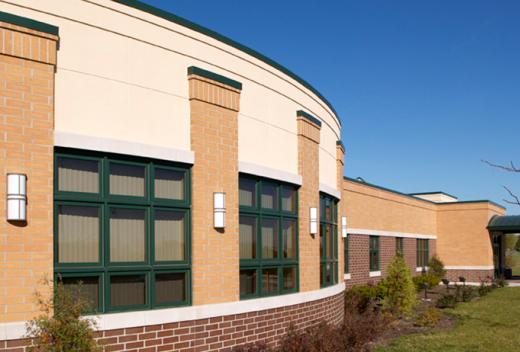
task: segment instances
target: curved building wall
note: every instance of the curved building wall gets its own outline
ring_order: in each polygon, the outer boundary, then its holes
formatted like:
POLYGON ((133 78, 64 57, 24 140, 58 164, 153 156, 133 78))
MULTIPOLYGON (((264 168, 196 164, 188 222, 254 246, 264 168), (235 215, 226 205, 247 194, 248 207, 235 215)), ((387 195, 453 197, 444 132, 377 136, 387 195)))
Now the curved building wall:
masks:
POLYGON ((18 0, 25 8, 5 4, 5 11, 14 11, 20 15, 56 25, 60 28, 60 46, 56 77, 56 100, 55 131, 71 133, 185 150, 190 150, 188 83, 186 79, 186 68, 194 65, 239 81, 243 84, 239 121, 239 160, 252 163, 297 175, 297 134, 295 111, 305 110, 323 122, 320 149, 320 182, 336 189, 335 164, 335 143, 340 137, 340 128, 337 118, 328 106, 311 91, 295 80, 262 61, 216 39, 150 14, 112 1, 87 1, 76 0, 64 2, 45 0, 39 2, 18 0))

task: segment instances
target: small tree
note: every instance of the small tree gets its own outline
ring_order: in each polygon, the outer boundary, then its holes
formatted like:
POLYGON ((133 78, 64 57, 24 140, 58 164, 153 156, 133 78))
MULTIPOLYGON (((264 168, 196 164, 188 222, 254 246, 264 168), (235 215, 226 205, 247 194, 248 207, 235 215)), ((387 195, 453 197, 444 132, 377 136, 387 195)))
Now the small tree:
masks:
POLYGON ((429 267, 428 272, 433 275, 437 277, 439 281, 443 279, 446 275, 446 271, 444 267, 444 264, 436 254, 429 260, 428 267, 429 267))
POLYGON ((415 288, 410 271, 401 255, 396 255, 388 266, 387 269, 387 276, 384 282, 387 291, 383 302, 383 306, 385 310, 395 315, 409 314, 417 301, 415 288))
POLYGON ((81 283, 70 287, 66 287, 59 281, 55 283, 53 289, 53 282, 48 279, 44 279, 44 284, 53 294, 45 294, 41 292, 35 292, 36 301, 41 311, 40 315, 31 320, 26 324, 27 336, 33 339, 33 343, 32 350, 42 352, 66 352, 70 351, 81 352, 89 352, 100 351, 101 347, 95 342, 93 329, 96 328, 95 320, 81 317, 81 316, 89 312, 91 306, 81 293, 81 283))

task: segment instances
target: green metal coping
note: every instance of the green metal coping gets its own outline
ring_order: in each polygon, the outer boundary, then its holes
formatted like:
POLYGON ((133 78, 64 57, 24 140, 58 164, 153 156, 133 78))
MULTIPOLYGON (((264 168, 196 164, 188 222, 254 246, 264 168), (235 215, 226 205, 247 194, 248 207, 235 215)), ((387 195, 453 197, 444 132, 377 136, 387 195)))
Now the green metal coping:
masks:
POLYGON ((494 231, 507 231, 520 232, 520 215, 500 216, 494 215, 490 220, 488 224, 487 229, 494 231))
POLYGON ((505 207, 495 202, 488 200, 473 200, 467 201, 445 202, 435 202, 424 199, 408 194, 404 193, 391 189, 365 182, 345 176, 344 175, 344 180, 351 181, 360 184, 368 186, 374 188, 386 191, 406 197, 425 202, 432 204, 443 205, 457 204, 474 203, 489 203, 494 205, 505 210, 505 207))
POLYGON ((300 117, 302 117, 321 127, 322 124, 320 120, 302 110, 298 110, 297 112, 297 116, 300 117))
POLYGON ((166 11, 136 0, 112 0, 112 1, 143 11, 193 30, 213 38, 242 51, 262 61, 294 79, 318 96, 333 112, 339 125, 341 126, 341 122, 335 109, 329 101, 316 89, 309 83, 285 67, 266 56, 250 48, 231 39, 212 30, 166 11))
POLYGON ((15 25, 42 32, 47 33, 53 35, 59 35, 59 28, 55 26, 27 18, 0 11, 0 21, 9 23, 15 25))
POLYGON ((195 66, 191 66, 187 68, 188 76, 192 74, 204 77, 235 88, 242 91, 242 83, 224 76, 220 75, 204 69, 195 66))
POLYGON ((431 192, 424 192, 414 193, 410 193, 408 194, 413 196, 422 195, 426 195, 437 194, 441 194, 457 199, 459 198, 457 197, 442 191, 433 191, 431 192))
POLYGON ((337 140, 336 143, 336 145, 338 145, 342 147, 344 151, 345 149, 345 147, 342 141, 341 140, 337 140))

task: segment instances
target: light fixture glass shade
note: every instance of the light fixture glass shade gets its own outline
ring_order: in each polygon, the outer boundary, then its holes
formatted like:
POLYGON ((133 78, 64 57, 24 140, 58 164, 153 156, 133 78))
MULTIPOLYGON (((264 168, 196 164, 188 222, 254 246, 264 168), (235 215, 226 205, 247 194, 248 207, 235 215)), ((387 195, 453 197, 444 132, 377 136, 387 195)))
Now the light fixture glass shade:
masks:
POLYGON ((342 237, 345 238, 347 237, 347 218, 346 216, 342 216, 341 220, 342 230, 342 237))
POLYGON ((7 221, 26 221, 26 183, 27 177, 23 174, 7 174, 7 221))
POLYGON ((317 212, 317 208, 313 207, 311 207, 310 210, 310 234, 315 235, 317 234, 318 230, 317 212))
POLYGON ((215 192, 214 195, 214 227, 217 228, 225 228, 225 193, 221 192, 215 192))

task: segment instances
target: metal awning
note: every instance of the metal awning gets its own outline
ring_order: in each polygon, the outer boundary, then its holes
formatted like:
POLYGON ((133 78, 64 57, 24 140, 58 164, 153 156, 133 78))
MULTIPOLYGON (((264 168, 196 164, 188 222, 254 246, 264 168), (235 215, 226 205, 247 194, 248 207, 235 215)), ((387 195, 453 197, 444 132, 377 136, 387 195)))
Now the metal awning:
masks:
POLYGON ((520 215, 512 215, 510 216, 494 216, 491 218, 487 227, 491 231, 496 231, 512 233, 520 233, 520 215))

